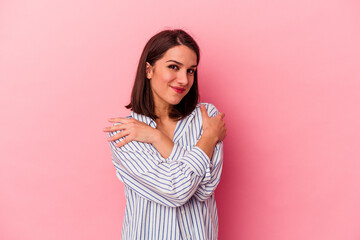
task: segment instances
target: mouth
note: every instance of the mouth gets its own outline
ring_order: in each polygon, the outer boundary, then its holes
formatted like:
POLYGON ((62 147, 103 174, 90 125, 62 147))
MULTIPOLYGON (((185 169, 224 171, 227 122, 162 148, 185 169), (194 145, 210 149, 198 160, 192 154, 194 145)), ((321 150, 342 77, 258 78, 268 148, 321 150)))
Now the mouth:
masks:
POLYGON ((185 88, 176 87, 170 86, 174 91, 181 94, 182 93, 185 91, 185 88))

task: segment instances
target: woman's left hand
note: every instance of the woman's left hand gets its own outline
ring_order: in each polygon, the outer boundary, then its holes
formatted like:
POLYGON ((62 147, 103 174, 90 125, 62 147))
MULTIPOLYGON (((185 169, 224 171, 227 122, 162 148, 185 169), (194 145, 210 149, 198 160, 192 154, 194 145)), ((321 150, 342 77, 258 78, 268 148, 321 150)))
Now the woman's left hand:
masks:
POLYGON ((123 140, 116 144, 117 147, 121 147, 128 143, 132 141, 136 141, 148 143, 152 143, 156 134, 158 130, 149 126, 145 123, 137 120, 133 118, 127 119, 129 118, 124 118, 118 117, 120 118, 112 118, 107 121, 114 123, 123 123, 109 127, 103 129, 104 132, 119 131, 120 129, 120 132, 109 138, 108 137, 108 141, 114 141, 123 137, 125 137, 123 140))

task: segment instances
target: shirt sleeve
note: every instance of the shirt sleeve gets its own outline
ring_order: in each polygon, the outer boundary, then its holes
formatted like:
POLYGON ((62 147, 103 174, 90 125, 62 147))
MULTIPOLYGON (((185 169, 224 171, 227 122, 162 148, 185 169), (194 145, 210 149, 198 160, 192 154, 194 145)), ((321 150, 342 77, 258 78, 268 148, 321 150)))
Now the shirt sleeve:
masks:
MULTIPOLYGON (((204 152, 199 148, 195 146, 193 149, 196 148, 203 153, 208 162, 210 162, 210 174, 203 178, 202 179, 195 192, 194 195, 195 198, 200 201, 204 201, 210 197, 214 192, 219 184, 223 166, 223 142, 221 141, 216 144, 210 161, 208 157, 205 152, 204 152)), ((187 156, 190 152, 174 142, 174 147, 168 159, 176 159, 180 156, 187 156)), ((205 104, 209 116, 212 117, 216 116, 219 112, 215 106, 209 103, 205 104)), ((200 135, 201 136, 202 132, 200 135)))
POLYGON ((210 197, 214 192, 218 185, 219 184, 222 171, 223 163, 223 142, 221 141, 216 144, 213 154, 212 153, 210 172, 210 179, 208 180, 203 179, 199 185, 194 195, 198 200, 203 201, 204 201, 210 197))
MULTIPOLYGON (((195 147, 184 156, 181 153, 181 147, 175 144, 168 159, 164 159, 151 144, 132 141, 121 147, 117 147, 114 145, 125 138, 110 142, 112 157, 112 161, 116 169, 116 175, 122 182, 135 191, 141 196, 147 199, 169 207, 176 207, 185 204, 194 194, 203 179, 210 180, 210 164, 209 159, 205 153, 199 148, 195 147)), ((120 131, 108 132, 109 137, 114 135, 120 131)))
MULTIPOLYGON (((203 178, 197 188, 193 196, 200 201, 204 201, 210 197, 214 192, 218 185, 219 184, 222 171, 223 163, 223 142, 221 141, 216 144, 210 161, 209 159, 205 152, 204 152, 199 148, 195 146, 193 147, 199 149, 199 151, 203 152, 206 158, 210 163, 210 175, 203 178)), ((170 158, 175 157, 179 154, 185 156, 190 152, 180 146, 174 142, 174 147, 169 157, 170 158)))
MULTIPOLYGON (((223 166, 223 142, 221 141, 216 144, 211 158, 210 165, 210 178, 208 179, 203 179, 199 185, 197 190, 194 195, 198 200, 203 201, 204 201, 210 197, 214 192, 218 185, 219 184, 223 166)), ((205 105, 209 116, 212 117, 216 116, 219 112, 215 106, 209 103, 205 105)))

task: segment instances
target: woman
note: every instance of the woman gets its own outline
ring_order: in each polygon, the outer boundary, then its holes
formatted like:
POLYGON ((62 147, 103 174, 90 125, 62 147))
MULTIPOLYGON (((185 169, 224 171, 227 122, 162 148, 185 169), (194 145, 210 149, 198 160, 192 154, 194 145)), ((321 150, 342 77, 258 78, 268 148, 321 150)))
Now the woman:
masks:
POLYGON ((165 30, 152 37, 145 46, 140 59, 130 102, 126 107, 131 109, 131 117, 109 119, 114 125, 103 130, 108 133, 112 154, 112 161, 116 169, 117 176, 125 185, 125 195, 127 200, 122 231, 122 239, 136 240, 140 239, 153 240, 167 239, 217 239, 218 233, 218 221, 216 203, 213 194, 220 180, 223 162, 223 148, 222 141, 226 135, 226 128, 223 118, 225 113, 219 113, 212 104, 204 103, 198 103, 197 67, 199 62, 199 48, 195 41, 184 30, 165 30))

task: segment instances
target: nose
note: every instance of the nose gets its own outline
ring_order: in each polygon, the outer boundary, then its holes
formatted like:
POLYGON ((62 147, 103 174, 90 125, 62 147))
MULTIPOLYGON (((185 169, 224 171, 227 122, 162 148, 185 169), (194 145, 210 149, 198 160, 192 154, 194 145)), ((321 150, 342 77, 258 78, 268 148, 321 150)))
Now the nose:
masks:
POLYGON ((187 73, 187 71, 179 71, 179 73, 177 77, 177 82, 182 85, 184 86, 188 84, 189 83, 189 79, 188 79, 189 77, 187 73))

